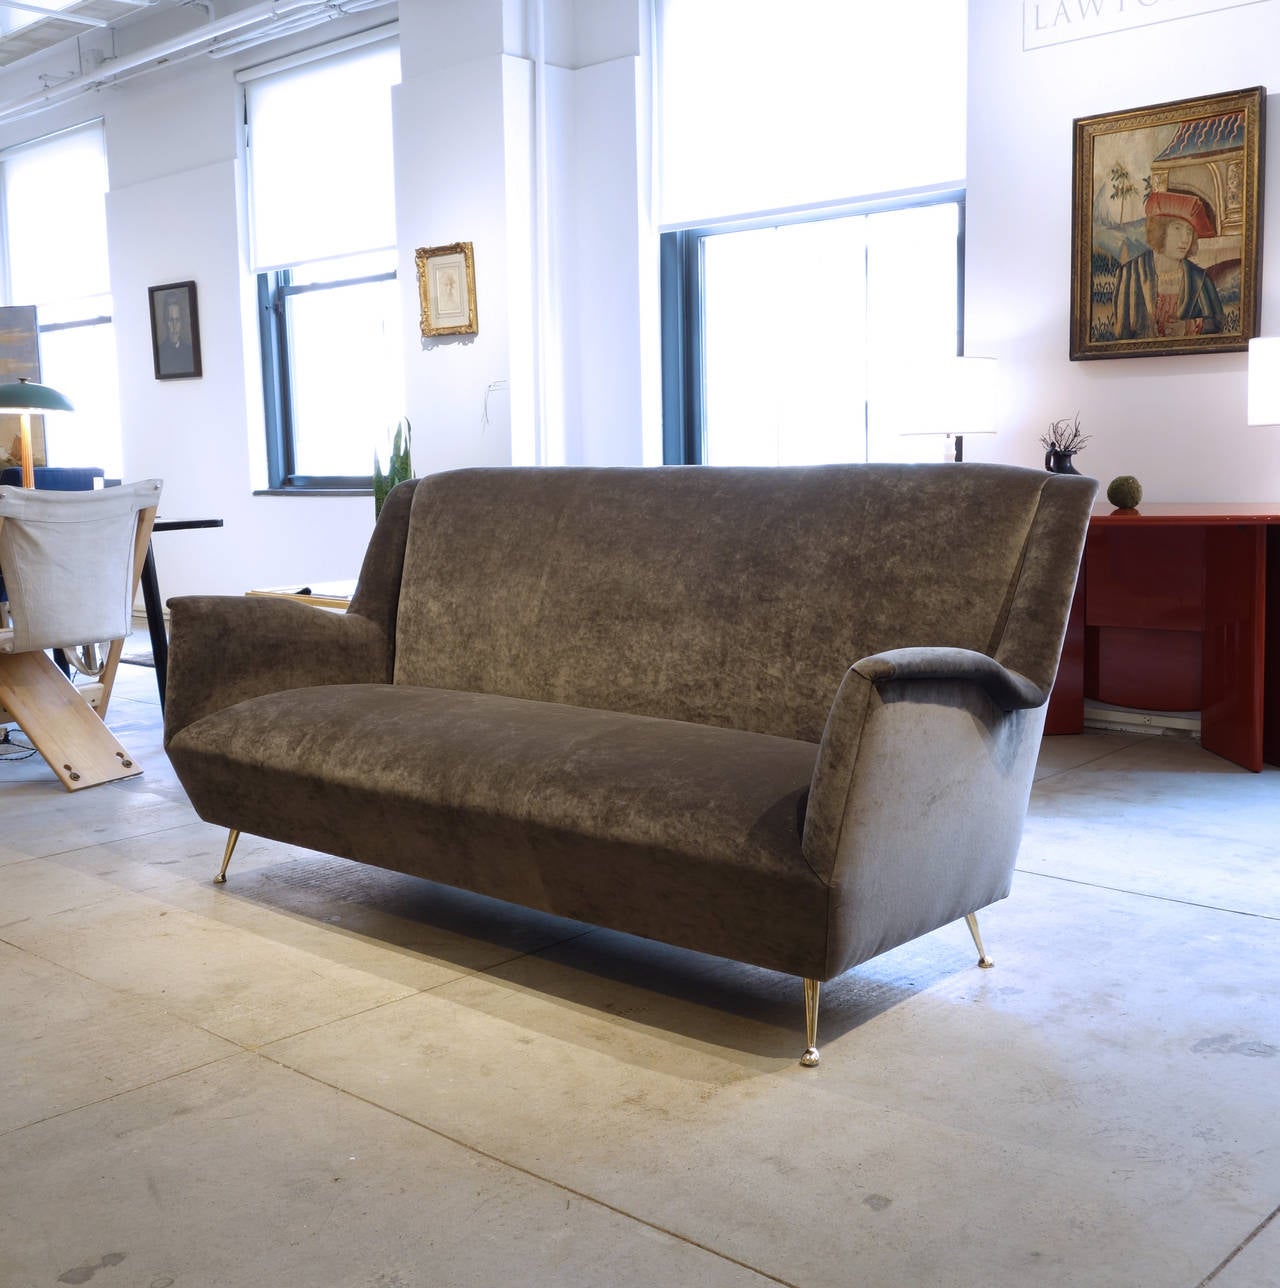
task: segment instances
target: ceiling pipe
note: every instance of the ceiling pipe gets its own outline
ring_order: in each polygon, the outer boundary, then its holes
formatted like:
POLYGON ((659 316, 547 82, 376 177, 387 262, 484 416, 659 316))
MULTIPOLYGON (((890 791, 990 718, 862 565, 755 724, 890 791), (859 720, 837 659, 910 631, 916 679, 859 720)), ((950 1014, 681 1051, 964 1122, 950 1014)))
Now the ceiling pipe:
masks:
POLYGON ((106 87, 123 74, 148 65, 173 60, 223 37, 237 35, 258 24, 275 22, 303 10, 310 10, 318 14, 333 13, 336 7, 330 0, 263 0, 257 4, 221 20, 205 24, 183 35, 129 54, 107 60, 96 69, 53 87, 0 107, 0 123, 32 114, 61 103, 77 95, 106 87))
POLYGON ((282 21, 268 30, 251 31, 217 40, 206 52, 210 58, 217 59, 233 56, 271 40, 309 30, 334 17, 333 11, 316 11, 297 14, 282 21))
POLYGON ((217 40, 206 52, 211 59, 218 59, 235 56, 247 50, 282 37, 311 29, 337 17, 354 15, 398 3, 398 0, 333 0, 321 10, 300 13, 282 21, 278 26, 217 40))

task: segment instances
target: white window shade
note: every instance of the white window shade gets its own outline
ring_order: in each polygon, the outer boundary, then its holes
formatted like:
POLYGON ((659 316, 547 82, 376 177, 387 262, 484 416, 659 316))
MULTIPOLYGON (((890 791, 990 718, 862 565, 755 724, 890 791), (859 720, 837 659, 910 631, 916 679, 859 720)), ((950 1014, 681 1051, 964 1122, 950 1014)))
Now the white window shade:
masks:
POLYGON ((252 251, 255 272, 273 271, 293 264, 351 255, 395 246, 391 87, 400 80, 398 43, 385 42, 330 59, 310 63, 247 83, 252 251))
MULTIPOLYGON (((101 124, 93 124, 3 154, 4 203, 10 302, 41 305, 109 292, 104 195, 108 184, 101 124)), ((42 307, 41 322, 48 320, 42 307)))
MULTIPOLYGON (((48 15, 41 11, 31 12, 6 8, 0 8, 0 35, 6 35, 37 22, 48 15)), ((78 0, 38 0, 38 10, 51 10, 60 11, 65 10, 78 3, 78 0)))
POLYGON ((661 222, 664 227, 690 226, 728 217, 958 183, 965 177, 966 0, 923 0, 891 5, 879 0, 798 0, 783 6, 772 0, 660 0, 660 54, 661 222))

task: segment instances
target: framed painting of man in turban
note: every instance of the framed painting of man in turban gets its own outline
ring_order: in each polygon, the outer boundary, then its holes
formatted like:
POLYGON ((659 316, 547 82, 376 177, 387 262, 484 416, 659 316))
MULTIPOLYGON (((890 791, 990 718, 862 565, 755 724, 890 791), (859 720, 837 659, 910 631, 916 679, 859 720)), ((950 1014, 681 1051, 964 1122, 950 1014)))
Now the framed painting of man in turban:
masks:
POLYGON ((1149 356, 1243 350, 1258 332, 1265 88, 1256 88, 1078 119, 1074 122, 1071 359, 1149 356))

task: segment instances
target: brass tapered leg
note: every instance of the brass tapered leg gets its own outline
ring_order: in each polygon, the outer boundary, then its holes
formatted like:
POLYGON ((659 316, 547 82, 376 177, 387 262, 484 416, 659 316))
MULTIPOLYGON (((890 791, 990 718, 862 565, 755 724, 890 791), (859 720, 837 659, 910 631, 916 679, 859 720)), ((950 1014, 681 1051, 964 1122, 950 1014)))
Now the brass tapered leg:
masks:
POLYGON ((241 834, 238 829, 230 829, 220 871, 214 879, 215 883, 225 883, 227 869, 233 852, 241 834))
POLYGON ((985 969, 993 967, 995 962, 986 955, 980 935, 977 920, 975 914, 968 914, 965 919, 979 954, 978 966, 985 969))
POLYGON ((807 1047, 800 1060, 800 1064, 805 1067, 818 1067, 820 1060, 820 1055, 816 1045, 818 1009, 819 1005, 820 981, 806 978, 804 982, 805 1018, 806 1039, 807 1047))

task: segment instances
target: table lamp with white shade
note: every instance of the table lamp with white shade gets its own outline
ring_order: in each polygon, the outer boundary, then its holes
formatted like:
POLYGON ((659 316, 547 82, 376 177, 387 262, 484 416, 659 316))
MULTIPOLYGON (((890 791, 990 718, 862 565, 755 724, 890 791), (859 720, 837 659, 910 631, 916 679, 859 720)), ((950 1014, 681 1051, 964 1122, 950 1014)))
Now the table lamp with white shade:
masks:
POLYGON ((1248 346, 1248 397, 1247 424, 1252 425, 1269 425, 1280 424, 1280 337, 1252 338, 1248 346))
POLYGON ((963 462, 963 437, 976 434, 990 435, 996 433, 996 362, 994 358, 964 355, 943 360, 915 369, 909 399, 898 399, 899 433, 905 435, 945 435, 947 442, 944 460, 963 462))
POLYGON ((34 468, 31 439, 30 414, 59 410, 66 411, 75 410, 69 400, 61 392, 21 376, 17 382, 0 385, 0 412, 20 413, 20 459, 22 487, 34 488, 34 468))

